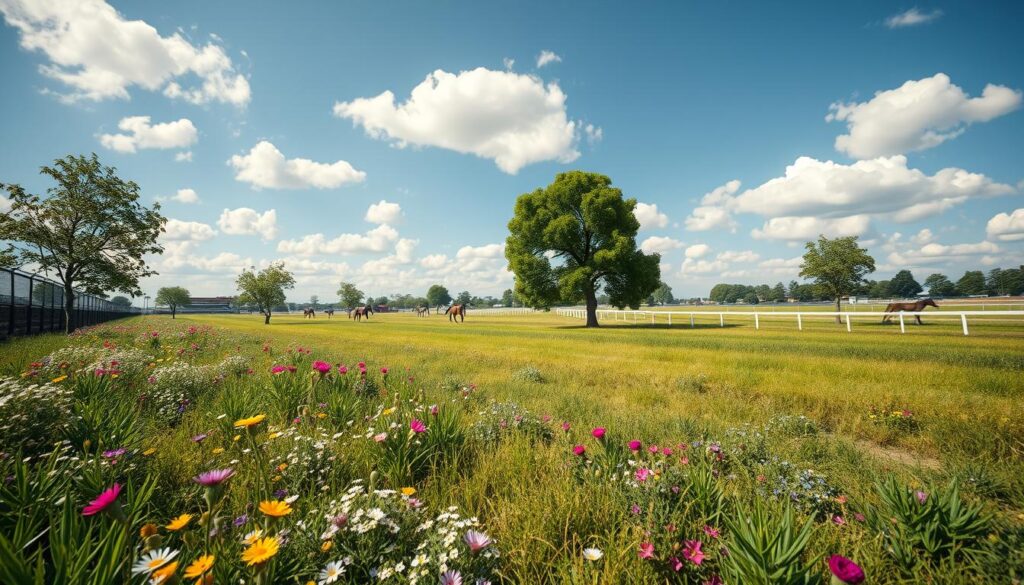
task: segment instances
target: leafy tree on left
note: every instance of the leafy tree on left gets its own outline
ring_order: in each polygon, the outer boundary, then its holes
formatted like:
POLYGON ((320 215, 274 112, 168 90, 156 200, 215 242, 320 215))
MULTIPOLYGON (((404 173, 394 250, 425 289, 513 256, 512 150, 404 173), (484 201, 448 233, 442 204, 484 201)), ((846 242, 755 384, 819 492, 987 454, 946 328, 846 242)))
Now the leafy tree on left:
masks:
POLYGON ((112 290, 135 296, 143 294, 138 284, 141 278, 157 274, 144 262, 143 255, 162 253, 163 247, 156 242, 167 220, 159 212, 159 203, 148 209, 139 203, 140 189, 136 183, 118 178, 115 168, 102 165, 96 155, 67 156, 54 161, 53 166, 43 166, 40 171, 56 183, 44 197, 27 193, 19 184, 0 184, 0 188, 8 192, 11 203, 10 211, 0 214, 0 241, 8 241, 8 247, 0 255, 0 260, 12 265, 27 266, 43 272, 55 272, 64 289, 66 332, 72 332, 76 287, 88 294, 100 295, 112 290))
POLYGON ((191 299, 190 291, 182 287, 163 287, 158 290, 155 300, 155 304, 167 306, 171 311, 172 315, 172 319, 176 319, 176 312, 179 307, 186 307, 190 305, 191 299))

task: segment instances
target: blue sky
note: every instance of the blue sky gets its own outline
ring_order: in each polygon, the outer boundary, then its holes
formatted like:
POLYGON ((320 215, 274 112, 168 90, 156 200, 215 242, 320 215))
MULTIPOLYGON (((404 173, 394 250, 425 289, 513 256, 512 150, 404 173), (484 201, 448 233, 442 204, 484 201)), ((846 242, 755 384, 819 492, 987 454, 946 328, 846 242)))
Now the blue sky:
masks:
POLYGON ((818 2, 617 3, 522 2, 498 7, 469 2, 249 3, 243 2, 107 3, 97 0, 0 0, 0 64, 6 81, 0 111, 7 146, 0 160, 0 179, 40 191, 48 187, 37 167, 68 153, 94 152, 140 185, 147 200, 160 199, 170 224, 163 256, 152 261, 161 274, 144 282, 147 289, 180 283, 196 294, 233 294, 233 278, 242 267, 283 259, 299 276, 292 299, 333 298, 339 280, 352 280, 370 295, 423 292, 434 281, 478 294, 497 294, 512 284, 501 251, 516 196, 549 183, 559 171, 578 168, 608 174, 627 196, 642 202, 640 244, 663 253, 663 277, 679 296, 705 295, 714 282, 771 283, 795 279, 802 243, 815 234, 860 235, 878 261, 877 279, 908 266, 920 280, 934 271, 957 277, 965 270, 1024 263, 1024 115, 1022 108, 1024 38, 1014 30, 1024 15, 1022 3, 848 3, 827 7, 818 2))

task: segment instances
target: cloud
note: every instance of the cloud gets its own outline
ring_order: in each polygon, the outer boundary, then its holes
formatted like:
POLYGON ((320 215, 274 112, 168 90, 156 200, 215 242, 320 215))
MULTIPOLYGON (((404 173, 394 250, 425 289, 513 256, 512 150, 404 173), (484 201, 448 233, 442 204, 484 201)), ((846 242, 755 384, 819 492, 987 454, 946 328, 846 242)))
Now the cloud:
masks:
POLYGON ((994 216, 987 222, 986 232, 990 240, 991 239, 1002 241, 1017 241, 1024 240, 1024 208, 1013 210, 1012 214, 1000 213, 994 216))
POLYGON ((752 250, 746 250, 744 251, 726 251, 719 254, 715 257, 719 260, 732 263, 751 263, 757 261, 761 256, 752 250))
POLYGON ((566 118, 566 96, 555 82, 546 85, 538 78, 507 71, 497 71, 478 68, 456 74, 437 69, 413 89, 407 101, 396 106, 394 93, 386 91, 374 97, 335 103, 333 111, 337 117, 351 120, 374 138, 391 140, 399 149, 409 145, 438 147, 493 160, 502 171, 515 175, 523 166, 542 161, 555 160, 564 163, 575 161, 581 154, 576 149, 580 124, 566 118))
POLYGON ((194 204, 199 203, 200 200, 196 192, 190 188, 186 188, 184 189, 179 189, 175 195, 171 199, 178 202, 186 204, 194 204))
POLYGON ((228 162, 236 171, 235 180, 242 182, 247 182, 255 188, 280 189, 306 189, 310 188, 325 189, 336 188, 348 183, 356 183, 364 181, 367 173, 353 169, 351 164, 343 160, 332 163, 320 163, 301 158, 287 159, 270 141, 259 141, 247 155, 234 155, 228 162))
POLYGON ((193 154, 192 151, 186 151, 184 152, 180 152, 175 154, 175 162, 192 162, 193 158, 193 154))
POLYGON ((889 254, 888 259, 891 264, 903 267, 910 267, 963 261, 985 255, 998 253, 1002 249, 996 244, 988 240, 976 243, 967 243, 946 245, 935 242, 928 243, 918 248, 911 248, 895 251, 889 254))
POLYGON ((218 225, 224 234, 235 235, 259 235, 264 240, 271 240, 277 236, 276 210, 271 209, 261 214, 250 208, 239 208, 232 210, 224 209, 218 221, 218 225))
POLYGON ((728 264, 720 260, 700 260, 690 257, 686 257, 681 266, 681 272, 684 274, 704 274, 721 273, 728 269, 728 264))
POLYGON ((99 138, 101 145, 105 148, 125 153, 134 153, 139 149, 162 149, 185 148, 196 142, 198 135, 196 127, 189 119, 185 118, 172 122, 150 125, 150 116, 134 116, 121 119, 118 125, 119 129, 131 134, 101 134, 99 138))
POLYGON ((943 11, 938 9, 928 12, 923 12, 915 7, 906 11, 887 17, 884 25, 891 29, 910 27, 928 23, 938 19, 943 15, 943 11))
POLYGON ((603 129, 587 123, 583 128, 588 144, 593 145, 603 140, 603 129))
POLYGON ((806 216, 802 217, 796 216, 770 218, 764 223, 761 229, 752 230, 751 235, 756 239, 768 239, 798 241, 804 241, 816 239, 821 234, 832 237, 860 236, 868 232, 870 225, 870 217, 866 215, 856 215, 847 217, 830 219, 806 216))
POLYGON ((0 196, 0 212, 5 212, 10 210, 12 206, 12 201, 4 196, 0 196))
POLYGON ((389 202, 382 199, 381 201, 370 205, 363 220, 371 223, 380 224, 395 224, 402 218, 402 210, 398 203, 389 202))
POLYGON ((740 180, 732 180, 707 193, 702 197, 700 206, 696 207, 685 221, 686 228, 691 231, 706 231, 716 229, 726 229, 735 234, 738 225, 725 205, 739 189, 741 185, 740 180))
POLYGON ((191 273, 197 271, 218 274, 226 273, 230 274, 238 271, 245 267, 252 265, 252 260, 230 252, 222 252, 212 256, 204 256, 196 254, 197 245, 195 241, 183 240, 163 242, 164 252, 159 256, 153 259, 152 265, 163 275, 177 275, 191 273))
POLYGON ((162 236, 163 239, 171 241, 201 241, 208 240, 214 237, 217 232, 209 225, 204 223, 192 221, 184 221, 176 219, 169 219, 165 225, 165 232, 162 236))
POLYGON ((443 254, 432 254, 419 259, 419 265, 428 269, 439 269, 445 266, 448 261, 448 257, 443 254))
POLYGON ((511 70, 513 67, 515 63, 515 59, 514 59, 506 57, 503 60, 503 66, 504 64, 506 70, 511 70))
POLYGON ((935 241, 935 236, 932 231, 928 228, 922 228, 916 235, 911 238, 911 241, 916 244, 921 245, 927 244, 935 241))
POLYGON ((386 251, 399 237, 397 230, 386 224, 382 224, 364 234, 356 234, 348 233, 329 239, 322 233, 307 235, 297 240, 283 240, 278 242, 277 251, 302 256, 366 253, 371 252, 378 253, 386 251))
POLYGON ((834 148, 855 158, 864 159, 893 155, 932 148, 963 133, 968 125, 979 122, 985 122, 1006 114, 1021 106, 1022 92, 1003 86, 990 84, 985 86, 980 97, 970 98, 943 73, 927 78, 907 81, 899 88, 877 92, 870 101, 859 103, 832 103, 826 121, 846 121, 849 134, 837 136, 834 148))
POLYGON ((669 237, 651 236, 646 239, 640 244, 640 248, 643 252, 648 254, 656 252, 662 254, 672 250, 682 248, 685 244, 678 240, 669 237))
POLYGON ((650 204, 638 202, 634 210, 634 215, 640 224, 640 230, 648 230, 667 227, 669 223, 669 219, 666 214, 659 212, 657 204, 650 204))
POLYGON ((396 242, 393 254, 377 259, 366 261, 361 268, 361 273, 367 275, 386 276, 393 274, 404 266, 410 264, 413 260, 413 252, 418 244, 418 240, 402 238, 396 242))
POLYGON ((536 64, 538 68, 540 68, 552 63, 558 63, 562 62, 562 58, 555 53, 549 50, 542 50, 537 58, 536 64))
POLYGON ((456 259, 464 260, 481 258, 486 259, 504 259, 505 243, 494 243, 480 246, 464 246, 459 249, 456 255, 456 259))
POLYGON ((702 257, 712 250, 707 244, 695 244, 686 248, 685 253, 685 257, 688 259, 696 259, 702 257))
POLYGON ((141 20, 127 20, 104 0, 2 0, 0 9, 7 23, 19 31, 21 48, 44 54, 50 62, 39 67, 42 74, 69 87, 70 93, 59 94, 62 100, 69 102, 81 100, 129 99, 129 88, 137 86, 150 91, 162 90, 165 95, 197 104, 220 102, 242 107, 250 101, 250 87, 246 78, 237 72, 218 39, 201 46, 193 44, 180 31, 164 38, 151 24, 141 20), (197 79, 198 85, 184 87, 180 84, 186 79, 197 79))

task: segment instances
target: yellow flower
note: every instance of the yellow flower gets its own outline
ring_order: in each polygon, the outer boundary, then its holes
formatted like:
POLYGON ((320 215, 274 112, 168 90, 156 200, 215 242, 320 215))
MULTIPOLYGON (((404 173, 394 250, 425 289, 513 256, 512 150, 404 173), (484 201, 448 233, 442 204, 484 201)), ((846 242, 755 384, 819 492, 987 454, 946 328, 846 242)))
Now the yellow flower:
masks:
POLYGON ((389 415, 395 412, 396 408, 397 407, 391 407, 387 409, 385 409, 382 413, 382 415, 389 415))
POLYGON ((270 501, 264 501, 259 504, 259 510, 267 516, 276 517, 282 517, 291 513, 292 509, 288 503, 280 500, 272 500, 270 501))
POLYGON ((234 427, 237 428, 249 428, 263 422, 266 417, 264 414, 257 415, 257 416, 241 419, 235 422, 234 427))
POLYGON ((167 530, 176 531, 180 530, 189 524, 193 517, 192 515, 188 514, 183 514, 173 520, 166 526, 167 530))
POLYGON ((287 463, 281 463, 277 468, 278 472, 283 471, 288 467, 287 463))
POLYGON ((184 577, 189 578, 197 578, 201 576, 212 568, 215 559, 214 555, 207 554, 200 557, 187 567, 184 573, 184 577))
POLYGON ((406 496, 410 496, 414 495, 417 491, 414 487, 405 487, 401 488, 401 493, 406 496))
POLYGON ((272 478, 273 483, 274 482, 277 482, 281 480, 282 478, 282 476, 281 475, 277 475, 272 478))
POLYGON ((152 455, 156 453, 157 449, 155 448, 150 448, 143 451, 142 455, 147 457, 152 455))
POLYGON ((141 527, 140 532, 140 537, 144 539, 156 534, 157 534, 158 530, 158 526, 152 523, 147 523, 141 527))
POLYGON ((59 383, 67 379, 69 377, 66 375, 62 375, 55 378, 50 382, 55 383, 59 383))
POLYGON ((332 542, 330 541, 326 541, 322 544, 321 548, 321 551, 326 553, 327 552, 332 548, 332 542))
POLYGON ((251 566, 264 563, 273 557, 279 551, 279 544, 276 538, 272 537, 267 537, 256 541, 242 552, 241 559, 251 566))
POLYGON ((320 419, 323 419, 327 417, 327 414, 322 412, 318 412, 316 416, 320 419))
POLYGON ((154 571, 151 575, 151 583, 161 583, 167 580, 176 573, 178 565, 178 561, 173 561, 154 571))
POLYGON ((281 436, 283 434, 280 432, 277 431, 270 433, 267 438, 270 439, 275 439, 281 436))
POLYGON ((241 437, 242 436, 237 434, 232 437, 232 439, 235 443, 236 442, 240 440, 241 437))
POLYGON ((117 373, 113 373, 115 374, 111 374, 111 378, 113 378, 115 379, 119 377, 119 374, 117 373))
POLYGON ((219 454, 224 452, 224 448, 218 447, 216 449, 215 447, 212 451, 213 454, 219 454))

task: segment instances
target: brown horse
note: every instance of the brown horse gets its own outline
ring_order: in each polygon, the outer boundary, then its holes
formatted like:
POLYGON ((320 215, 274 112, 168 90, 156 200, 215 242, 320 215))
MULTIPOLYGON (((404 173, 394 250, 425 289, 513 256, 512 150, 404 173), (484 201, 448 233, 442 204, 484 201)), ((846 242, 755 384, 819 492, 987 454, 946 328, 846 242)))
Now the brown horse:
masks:
POLYGON ((315 318, 315 310, 312 308, 304 308, 303 311, 304 318, 315 318))
POLYGON ((355 308, 352 312, 352 316, 356 321, 360 321, 362 317, 366 317, 368 319, 373 313, 373 309, 369 304, 364 306, 355 308))
POLYGON ((925 307, 930 306, 938 308, 938 305, 930 298, 927 299, 919 300, 915 302, 901 302, 888 304, 885 310, 886 315, 883 318, 882 323, 891 322, 893 314, 901 312, 915 312, 916 323, 920 325, 922 322, 919 314, 925 307))
POLYGON ((420 317, 429 316, 429 313, 430 309, 427 305, 423 307, 417 307, 416 310, 416 314, 420 317))
POLYGON ((464 322, 464 317, 466 313, 467 305, 463 304, 457 304, 449 306, 445 313, 445 314, 449 316, 449 322, 456 321, 456 317, 459 317, 458 322, 464 322))
POLYGON ((332 319, 335 311, 333 308, 328 308, 330 309, 325 309, 324 312, 328 317, 330 319, 332 319))

